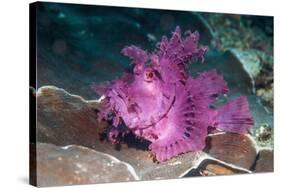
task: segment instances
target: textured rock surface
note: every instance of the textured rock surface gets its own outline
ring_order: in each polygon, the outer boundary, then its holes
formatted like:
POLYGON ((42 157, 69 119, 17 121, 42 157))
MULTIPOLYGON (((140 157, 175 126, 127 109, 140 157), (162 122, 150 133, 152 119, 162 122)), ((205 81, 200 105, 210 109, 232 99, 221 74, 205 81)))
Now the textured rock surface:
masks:
POLYGON ((128 181, 137 180, 138 178, 131 166, 109 155, 90 149, 80 146, 59 147, 54 145, 50 144, 37 143, 37 182, 38 186, 60 186, 64 185, 85 184, 100 183, 113 182, 128 181))
POLYGON ((267 149, 263 149, 261 150, 260 150, 254 171, 257 172, 273 172, 274 170, 274 163, 273 150, 267 149))
POLYGON ((98 124, 96 117, 95 109, 97 108, 97 102, 89 102, 83 101, 83 99, 77 96, 72 96, 61 89, 54 87, 45 87, 40 89, 37 93, 37 138, 39 142, 51 143, 62 146, 74 144, 99 149, 103 148, 100 144, 99 133, 103 128, 103 124, 98 124))
POLYGON ((244 51, 236 49, 231 49, 232 53, 236 54, 235 55, 240 61, 245 69, 249 74, 251 78, 255 79, 258 75, 260 73, 262 66, 261 68, 261 63, 259 58, 257 54, 252 50, 244 51))
POLYGON ((246 169, 250 169, 254 163, 256 158, 257 153, 256 149, 255 144, 252 139, 248 136, 236 134, 232 134, 229 133, 225 134, 218 134, 208 138, 208 142, 207 140, 208 145, 205 150, 208 153, 215 158, 234 165, 242 167, 246 169))
MULTIPOLYGON (((60 146, 77 145, 84 146, 97 151, 109 154, 129 164, 135 169, 136 173, 141 180, 175 178, 179 177, 193 175, 186 172, 191 170, 200 160, 201 162, 202 152, 193 152, 182 155, 162 163, 158 163, 154 162, 149 151, 147 151, 147 143, 139 140, 131 136, 126 137, 120 145, 113 145, 103 138, 104 129, 106 126, 106 122, 100 123, 96 120, 96 111, 99 105, 97 101, 87 101, 78 96, 72 95, 61 89, 54 87, 41 87, 36 94, 38 103, 37 122, 37 138, 39 142, 50 143, 60 146)), ((207 146, 206 151, 212 156, 230 164, 235 165, 249 169, 254 163, 256 156, 256 149, 251 139, 247 136, 232 134, 217 134, 210 136, 207 140, 207 146)), ((222 164, 213 163, 206 166, 206 162, 202 162, 204 169, 211 173, 219 174, 226 173, 241 173, 236 169, 231 169, 222 164)))
POLYGON ((239 169, 238 167, 231 166, 233 165, 224 164, 221 162, 211 159, 206 159, 202 161, 197 168, 193 169, 187 173, 184 177, 195 176, 205 176, 224 175, 242 174, 249 173, 249 172, 243 169, 239 169))

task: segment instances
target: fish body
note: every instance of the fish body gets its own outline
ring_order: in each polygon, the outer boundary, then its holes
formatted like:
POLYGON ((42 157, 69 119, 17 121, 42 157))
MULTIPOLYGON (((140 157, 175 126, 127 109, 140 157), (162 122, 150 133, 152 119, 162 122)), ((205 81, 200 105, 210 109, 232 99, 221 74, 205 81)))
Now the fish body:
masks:
POLYGON ((132 63, 134 67, 132 72, 124 74, 121 78, 112 81, 100 89, 99 93, 104 96, 102 103, 102 107, 99 113, 99 119, 108 120, 112 120, 112 125, 108 133, 109 140, 113 143, 118 143, 119 138, 130 132, 143 139, 150 141, 149 148, 158 161, 164 161, 169 159, 182 153, 201 150, 205 147, 205 141, 209 127, 225 131, 241 134, 245 134, 252 125, 253 121, 246 96, 242 96, 227 103, 218 109, 210 108, 210 105, 216 100, 217 96, 227 93, 229 89, 222 76, 218 74, 216 70, 212 70, 200 73, 195 77, 190 76, 187 70, 189 64, 195 61, 203 61, 208 47, 198 45, 199 36, 198 32, 186 32, 183 37, 179 26, 177 27, 169 40, 165 35, 157 45, 156 51, 150 54, 146 51, 136 46, 128 46, 123 49, 122 53, 132 59, 132 63), (120 125, 125 124, 127 130, 125 131, 120 125))

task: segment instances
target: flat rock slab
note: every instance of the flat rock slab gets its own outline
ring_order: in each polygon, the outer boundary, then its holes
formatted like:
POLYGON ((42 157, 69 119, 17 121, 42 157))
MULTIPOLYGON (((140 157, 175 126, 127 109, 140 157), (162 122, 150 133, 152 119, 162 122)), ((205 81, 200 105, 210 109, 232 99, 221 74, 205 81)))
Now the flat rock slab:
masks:
POLYGON ((69 94, 62 89, 50 86, 39 89, 36 95, 37 97, 37 141, 47 143, 51 143, 56 145, 63 146, 75 144, 97 149, 101 149, 104 147, 98 143, 100 143, 99 133, 106 127, 106 124, 98 123, 96 114, 95 109, 97 109, 98 102, 90 102, 84 101, 81 97, 69 94))
POLYGON ((213 157, 223 161, 227 163, 242 167, 246 169, 250 169, 254 164, 256 159, 257 153, 257 149, 253 140, 248 135, 230 134, 232 133, 223 134, 225 133, 221 134, 213 135, 207 138, 207 146, 204 150, 208 153, 213 157))
POLYGON ((215 159, 205 158, 207 159, 202 160, 198 166, 198 167, 191 170, 183 177, 202 176, 208 176, 221 175, 225 175, 242 174, 249 173, 249 171, 247 171, 244 169, 238 168, 234 166, 222 163, 222 162, 215 159))
POLYGON ((273 150, 269 149, 263 149, 259 151, 258 158, 256 162, 256 165, 254 171, 257 172, 273 172, 274 170, 274 165, 273 160, 274 162, 273 150))
POLYGON ((115 158, 111 156, 85 147, 79 146, 60 147, 50 144, 41 143, 37 143, 36 150, 37 148, 37 186, 59 186, 81 184, 106 183, 111 182, 117 182, 139 180, 132 167, 126 163, 122 162, 115 158))

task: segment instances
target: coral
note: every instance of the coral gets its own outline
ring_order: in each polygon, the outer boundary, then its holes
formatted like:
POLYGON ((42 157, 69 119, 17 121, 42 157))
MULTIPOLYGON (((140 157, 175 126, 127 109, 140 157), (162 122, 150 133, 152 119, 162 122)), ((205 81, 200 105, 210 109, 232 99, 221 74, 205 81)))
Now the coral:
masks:
POLYGON ((113 143, 117 143, 126 133, 131 132, 138 137, 150 141, 149 148, 155 156, 158 161, 164 161, 182 153, 201 150, 205 147, 205 141, 209 127, 230 132, 242 134, 246 133, 253 123, 251 114, 246 97, 242 96, 229 102, 218 109, 210 108, 210 106, 216 99, 218 95, 227 93, 228 89, 227 84, 222 77, 214 70, 207 71, 199 74, 194 78, 187 73, 188 65, 195 61, 204 61, 204 56, 207 51, 207 47, 198 45, 199 36, 199 32, 185 32, 182 37, 180 27, 177 26, 170 39, 165 36, 163 36, 155 51, 150 53, 136 46, 128 46, 123 49, 122 53, 132 59, 133 71, 125 74, 120 78, 103 85, 93 86, 99 94, 104 96, 102 103, 102 107, 98 115, 101 120, 112 121, 112 126, 109 128, 108 135, 109 140, 113 143))

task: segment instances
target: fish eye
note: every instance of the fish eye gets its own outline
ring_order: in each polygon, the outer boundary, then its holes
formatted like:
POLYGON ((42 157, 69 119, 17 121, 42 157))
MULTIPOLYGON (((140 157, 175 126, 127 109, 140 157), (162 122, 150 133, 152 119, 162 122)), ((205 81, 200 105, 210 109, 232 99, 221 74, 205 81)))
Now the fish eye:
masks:
POLYGON ((148 78, 153 78, 154 74, 153 72, 149 72, 147 75, 148 78))
POLYGON ((144 76, 146 81, 151 82, 154 78, 155 75, 153 71, 151 70, 147 71, 146 71, 144 76))

